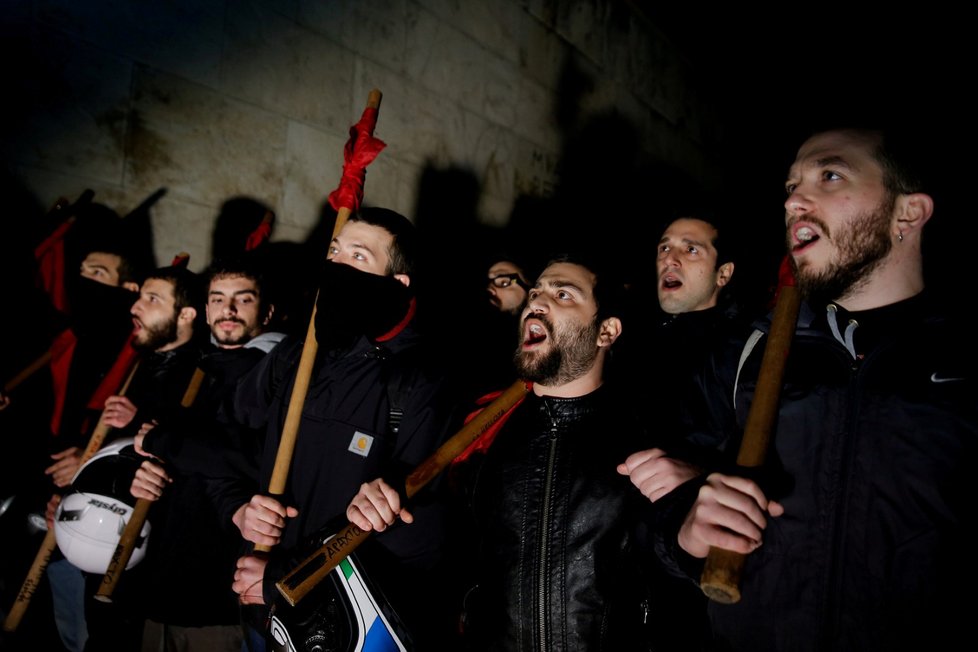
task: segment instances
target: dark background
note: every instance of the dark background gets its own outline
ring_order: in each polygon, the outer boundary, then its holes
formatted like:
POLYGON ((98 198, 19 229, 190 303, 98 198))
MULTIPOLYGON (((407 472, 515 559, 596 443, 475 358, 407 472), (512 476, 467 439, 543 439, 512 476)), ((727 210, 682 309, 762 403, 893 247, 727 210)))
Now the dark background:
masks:
POLYGON ((905 11, 892 4, 870 9, 852 3, 764 8, 736 2, 708 8, 696 3, 636 2, 691 63, 709 102, 719 110, 723 120, 722 141, 716 151, 725 172, 720 201, 737 225, 748 260, 740 271, 769 280, 780 243, 784 176, 798 146, 812 130, 825 125, 880 121, 915 133, 923 144, 937 209, 927 228, 924 247, 929 286, 960 302, 957 278, 963 278, 969 261, 965 249, 974 239, 976 226, 966 202, 974 185, 972 166, 976 143, 972 105, 976 40, 965 14, 920 2, 905 11))

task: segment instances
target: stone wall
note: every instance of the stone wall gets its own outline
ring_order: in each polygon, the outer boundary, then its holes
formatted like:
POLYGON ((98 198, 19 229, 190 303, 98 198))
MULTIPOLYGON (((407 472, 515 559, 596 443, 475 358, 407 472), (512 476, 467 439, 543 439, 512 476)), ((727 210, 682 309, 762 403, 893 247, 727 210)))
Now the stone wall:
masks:
MULTIPOLYGON (((191 254, 191 268, 200 270, 210 259, 210 238, 223 202, 234 197, 252 198, 276 212, 274 240, 303 241, 321 218, 326 197, 340 179, 343 146, 373 87, 384 93, 376 135, 389 145, 368 169, 365 203, 392 207, 415 219, 420 207, 439 200, 419 197, 424 179, 457 173, 469 181, 474 220, 496 227, 508 222, 518 199, 554 197, 571 174, 576 183, 592 169, 618 169, 623 173, 600 182, 642 184, 641 175, 665 168, 709 186, 719 174, 706 152, 717 138, 713 118, 688 82, 687 68, 662 35, 629 3, 621 1, 493 0, 176 0, 168 2, 109 0, 6 0, 1 7, 7 112, 1 155, 6 168, 44 210, 60 196, 73 199, 90 187, 98 200, 126 213, 156 191, 166 189, 151 210, 156 254, 162 264, 183 249, 191 254), (591 140, 604 138, 618 141, 585 164, 571 162, 591 140)), ((598 186, 591 193, 611 195, 616 189, 598 186)))

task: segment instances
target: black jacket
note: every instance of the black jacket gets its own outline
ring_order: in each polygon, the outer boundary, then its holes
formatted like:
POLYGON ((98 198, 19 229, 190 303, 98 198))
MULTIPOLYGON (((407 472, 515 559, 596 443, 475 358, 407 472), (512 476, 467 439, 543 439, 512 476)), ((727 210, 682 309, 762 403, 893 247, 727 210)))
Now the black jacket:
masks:
MULTIPOLYGON (((426 351, 410 326, 389 340, 379 344, 362 337, 349 351, 319 351, 304 405, 285 494, 280 500, 299 509, 299 515, 287 521, 281 544, 273 549, 263 581, 267 605, 279 597, 274 585, 289 565, 301 560, 302 547, 327 525, 345 524, 345 510, 362 483, 383 476, 395 485, 431 454, 456 425, 455 405, 439 371, 428 367, 426 351)), ((235 418, 250 427, 267 426, 267 437, 261 467, 261 487, 267 490, 303 344, 299 339, 285 339, 240 382, 234 403, 235 418)), ((445 526, 444 507, 439 503, 425 498, 431 494, 427 490, 418 495, 412 511, 416 521, 408 527, 400 523, 371 539, 372 543, 358 550, 366 565, 372 554, 389 562, 384 571, 429 569, 441 559, 445 526)))
MULTIPOLYGON (((971 565, 960 563, 970 527, 978 515, 970 481, 978 454, 974 337, 948 318, 923 294, 909 300, 874 310, 851 314, 833 304, 816 312, 804 305, 789 357, 774 440, 761 482, 767 496, 784 504, 785 515, 769 520, 762 547, 747 557, 738 604, 709 607, 719 649, 754 650, 867 650, 944 649, 970 631, 970 604, 958 599, 959 587, 972 585, 977 573, 971 565)), ((713 424, 734 417, 741 429, 748 415, 766 339, 761 338, 738 370, 737 360, 745 347, 735 347, 712 386, 716 409, 726 411, 736 386, 735 415, 719 415, 713 424)), ((675 532, 694 495, 676 491, 673 518, 662 541, 668 557, 695 574, 697 567, 675 544, 675 532)), ((736 431, 713 433, 732 461, 739 445, 736 431)))
POLYGON ((471 474, 471 508, 480 540, 478 586, 466 598, 466 640, 472 650, 646 650, 643 629, 646 593, 642 560, 632 535, 639 514, 649 503, 615 467, 629 454, 648 445, 642 428, 614 403, 612 390, 603 388, 583 397, 567 399, 529 395, 503 426, 485 455, 475 455, 468 463, 476 466, 460 472, 459 479, 471 474))
MULTIPOLYGON (((142 424, 154 420, 165 421, 180 410, 179 405, 199 360, 200 351, 194 343, 188 343, 169 351, 141 354, 137 368, 126 394, 138 408, 135 416, 125 428, 111 431, 105 441, 134 436, 142 424)), ((141 562, 123 574, 113 594, 113 603, 107 604, 97 601, 93 598, 102 581, 102 575, 84 573, 86 580, 85 609, 89 635, 85 650, 121 649, 135 649, 141 636, 144 613, 143 596, 157 588, 144 579, 150 569, 141 562)), ((134 453, 131 471, 121 482, 128 486, 139 464, 134 453)), ((149 547, 154 536, 151 528, 149 547)), ((153 520, 150 514, 149 518, 152 529, 153 520)))
MULTIPOLYGON (((217 421, 218 406, 234 392, 237 380, 265 356, 266 347, 250 346, 236 349, 208 348, 197 367, 205 374, 192 405, 169 420, 162 422, 147 434, 143 443, 145 449, 162 460, 173 481, 150 510, 152 529, 145 562, 144 581, 154 588, 144 592, 144 604, 148 617, 158 622, 189 627, 238 624, 241 617, 236 595, 231 589, 236 559, 244 552, 240 535, 230 522, 222 523, 214 504, 206 498, 210 483, 230 473, 225 458, 243 450, 256 450, 259 432, 224 425, 217 421)), ((271 347, 278 340, 262 336, 271 347)))

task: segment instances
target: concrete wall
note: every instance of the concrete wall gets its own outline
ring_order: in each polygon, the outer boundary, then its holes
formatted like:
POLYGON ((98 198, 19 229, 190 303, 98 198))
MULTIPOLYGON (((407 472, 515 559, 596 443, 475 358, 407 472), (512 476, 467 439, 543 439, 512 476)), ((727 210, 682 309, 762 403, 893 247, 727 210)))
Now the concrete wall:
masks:
MULTIPOLYGON (((266 205, 277 214, 273 240, 303 241, 320 219, 326 197, 340 179, 343 146, 373 87, 384 93, 376 135, 389 145, 368 169, 365 203, 391 207, 416 219, 424 175, 456 170, 471 180, 474 218, 484 225, 505 225, 520 197, 553 197, 571 168, 579 180, 582 166, 567 163, 589 125, 616 122, 610 137, 626 141, 595 153, 623 159, 592 161, 582 168, 621 169, 623 180, 635 186, 635 171, 667 168, 710 185, 718 175, 706 153, 717 136, 710 113, 687 82, 687 71, 668 43, 632 5, 622 1, 488 0, 175 0, 168 2, 109 0, 4 0, 1 8, 6 110, 1 157, 8 171, 46 208, 60 196, 73 199, 90 187, 98 200, 126 213, 161 187, 166 192, 151 210, 156 256, 164 264, 180 249, 191 253, 191 268, 199 270, 208 262, 214 222, 224 200, 245 195, 266 205)), ((614 194, 614 189, 597 187, 593 195, 614 194)))

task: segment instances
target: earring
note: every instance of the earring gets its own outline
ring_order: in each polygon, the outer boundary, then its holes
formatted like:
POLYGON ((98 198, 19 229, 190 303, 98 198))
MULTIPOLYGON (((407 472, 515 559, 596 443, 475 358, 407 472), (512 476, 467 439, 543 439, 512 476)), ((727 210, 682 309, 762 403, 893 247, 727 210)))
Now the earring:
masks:
POLYGON ((902 231, 900 231, 898 235, 898 238, 899 242, 903 242, 904 238, 902 231))

